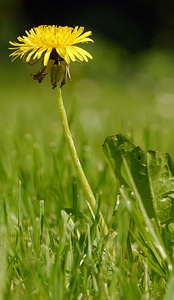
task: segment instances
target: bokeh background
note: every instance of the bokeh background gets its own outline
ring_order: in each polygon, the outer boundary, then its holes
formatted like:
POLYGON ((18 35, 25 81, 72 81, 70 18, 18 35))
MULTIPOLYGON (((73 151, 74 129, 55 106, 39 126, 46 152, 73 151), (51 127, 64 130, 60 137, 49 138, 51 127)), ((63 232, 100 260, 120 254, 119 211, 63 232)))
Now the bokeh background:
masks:
POLYGON ((68 113, 73 115, 72 128, 76 134, 77 145, 86 139, 86 143, 92 144, 95 139, 96 149, 100 152, 101 145, 107 135, 115 134, 121 132, 127 132, 131 134, 135 141, 143 147, 157 149, 164 151, 171 151, 174 155, 174 139, 172 134, 174 127, 173 117, 174 103, 174 2, 170 0, 142 0, 88 1, 67 1, 1 0, 0 5, 0 61, 1 65, 0 78, 1 94, 0 98, 1 110, 1 128, 10 128, 17 131, 21 136, 28 132, 34 133, 39 132, 50 139, 59 130, 55 96, 50 84, 48 75, 41 85, 31 79, 30 74, 38 71, 39 64, 32 66, 22 64, 18 59, 12 64, 9 59, 8 40, 15 41, 18 35, 23 35, 25 30, 41 24, 50 24, 74 26, 83 25, 86 30, 92 30, 95 43, 84 45, 85 49, 89 50, 95 58, 87 64, 71 63, 72 80, 63 89, 64 98, 68 113))
POLYGON ((56 1, 52 0, 48 1, 20 0, 1 0, 0 6, 0 18, 1 40, 5 42, 7 37, 12 37, 17 34, 23 34, 24 28, 28 29, 33 26, 37 26, 41 24, 56 24, 73 26, 82 24, 88 29, 92 29, 94 33, 99 35, 108 41, 111 40, 117 45, 121 45, 132 53, 156 46, 161 47, 174 48, 174 17, 173 19, 174 4, 172 0, 163 1, 161 0, 123 0, 109 1, 105 2, 96 0, 92 1, 56 1))

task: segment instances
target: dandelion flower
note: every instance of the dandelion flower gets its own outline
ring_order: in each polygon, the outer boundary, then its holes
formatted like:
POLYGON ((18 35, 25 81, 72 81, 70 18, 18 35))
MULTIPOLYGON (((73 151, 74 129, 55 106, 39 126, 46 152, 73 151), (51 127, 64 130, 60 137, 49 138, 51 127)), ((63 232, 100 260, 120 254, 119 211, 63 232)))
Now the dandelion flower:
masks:
POLYGON ((10 54, 12 61, 19 57, 24 62, 32 64, 36 62, 41 59, 42 61, 42 67, 36 75, 33 75, 33 78, 41 83, 45 75, 51 71, 51 80, 53 88, 57 86, 58 82, 61 88, 66 82, 67 78, 70 78, 69 67, 70 62, 81 61, 85 61, 87 62, 89 58, 92 59, 92 56, 89 52, 76 45, 80 43, 93 42, 93 40, 88 37, 92 34, 91 31, 84 32, 84 27, 77 26, 74 28, 66 26, 46 25, 42 25, 25 31, 26 35, 21 37, 21 35, 17 38, 19 42, 8 42, 14 47, 8 48, 15 51, 10 54))

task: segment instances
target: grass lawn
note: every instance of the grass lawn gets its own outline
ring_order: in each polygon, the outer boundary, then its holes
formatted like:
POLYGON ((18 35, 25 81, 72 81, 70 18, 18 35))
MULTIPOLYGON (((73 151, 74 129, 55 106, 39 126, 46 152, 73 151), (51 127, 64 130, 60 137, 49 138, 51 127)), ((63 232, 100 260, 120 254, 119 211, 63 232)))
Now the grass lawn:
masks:
MULTIPOLYGON (((154 246, 152 233, 140 235, 137 228, 144 229, 143 216, 140 211, 129 210, 127 206, 130 199, 126 196, 123 201, 119 201, 119 186, 103 155, 102 144, 107 136, 120 133, 129 133, 134 143, 145 150, 151 149, 169 152, 174 158, 174 123, 173 119, 174 103, 174 56, 170 53, 153 50, 131 57, 123 50, 95 38, 95 44, 87 46, 94 59, 88 63, 71 63, 71 79, 62 90, 71 130, 82 165, 109 230, 108 236, 103 237, 99 224, 99 209, 96 209, 95 218, 92 217, 69 154, 60 122, 55 92, 51 88, 48 74, 40 85, 29 75, 38 71, 39 64, 32 66, 15 61, 12 65, 6 54, 2 63, 0 78, 1 82, 0 155, 0 232, 1 236, 0 247, 1 254, 0 259, 0 299, 51 299, 55 300, 73 299, 71 300, 104 299, 112 300, 119 299, 164 299, 169 300, 174 299, 174 276, 170 267, 154 246)), ((163 235, 161 238, 169 259, 173 263, 173 247, 168 251, 163 235)))

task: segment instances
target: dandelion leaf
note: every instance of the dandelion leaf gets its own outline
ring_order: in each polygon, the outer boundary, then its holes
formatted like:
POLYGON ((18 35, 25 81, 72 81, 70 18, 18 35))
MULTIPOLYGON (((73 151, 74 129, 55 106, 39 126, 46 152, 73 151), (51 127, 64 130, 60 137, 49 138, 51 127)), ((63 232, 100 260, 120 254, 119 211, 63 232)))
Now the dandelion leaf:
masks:
POLYGON ((136 146, 130 141, 126 135, 118 134, 118 135, 107 137, 103 145, 103 150, 106 158, 119 182, 119 184, 124 186, 131 193, 131 185, 123 164, 123 157, 126 159, 131 173, 148 215, 150 218, 154 218, 161 224, 171 224, 174 220, 174 163, 170 155, 167 153, 155 151, 143 151, 140 147, 136 146))

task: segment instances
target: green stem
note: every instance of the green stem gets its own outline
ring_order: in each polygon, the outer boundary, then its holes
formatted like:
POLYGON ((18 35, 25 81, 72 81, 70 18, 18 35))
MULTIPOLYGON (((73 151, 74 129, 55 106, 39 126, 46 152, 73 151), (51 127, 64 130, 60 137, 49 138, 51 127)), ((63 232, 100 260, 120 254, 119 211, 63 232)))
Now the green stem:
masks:
MULTIPOLYGON (((68 123, 66 112, 63 101, 62 96, 61 90, 58 86, 56 90, 58 105, 58 106, 60 117, 66 140, 71 156, 74 165, 77 173, 78 178, 81 183, 82 188, 84 192, 86 199, 89 204, 92 211, 92 213, 95 217, 96 205, 96 200, 82 168, 80 161, 78 157, 77 153, 68 123)), ((100 227, 105 237, 108 233, 108 229, 104 219, 101 213, 100 211, 100 227)))

